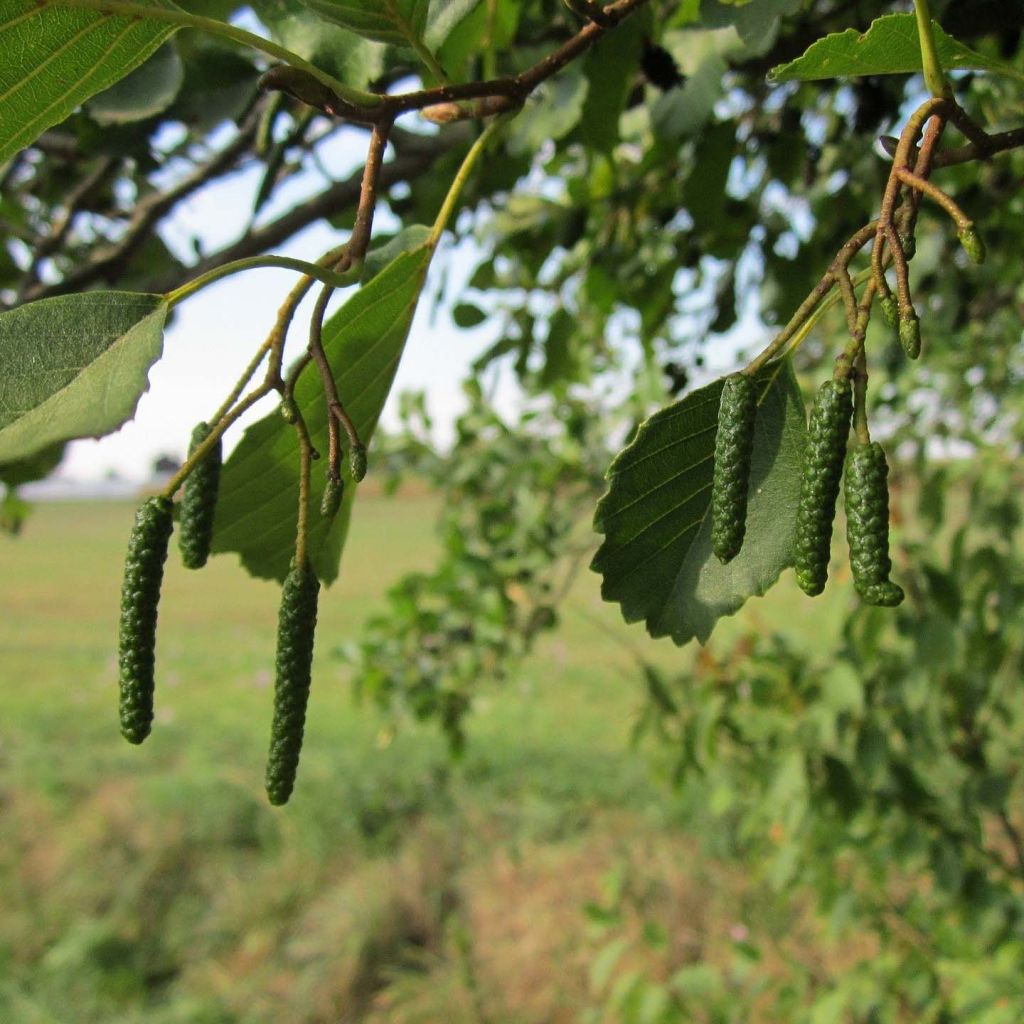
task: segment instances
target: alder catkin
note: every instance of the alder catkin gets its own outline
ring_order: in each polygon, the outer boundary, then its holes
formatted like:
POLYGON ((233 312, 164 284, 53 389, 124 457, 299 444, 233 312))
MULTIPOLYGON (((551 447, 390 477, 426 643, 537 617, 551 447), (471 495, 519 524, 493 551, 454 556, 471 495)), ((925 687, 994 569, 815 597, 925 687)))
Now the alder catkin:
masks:
POLYGON ((715 447, 712 499, 712 550, 721 563, 727 563, 740 552, 745 532, 750 466, 757 406, 755 384, 751 378, 738 374, 727 377, 722 390, 715 447))
POLYGON ((293 790, 301 750, 310 685, 318 595, 320 584, 311 567, 291 568, 284 582, 281 601, 277 639, 274 709, 270 746, 266 770, 266 789, 271 805, 281 805, 287 802, 293 790))
POLYGON ((356 483, 360 482, 365 476, 368 468, 366 447, 360 444, 352 445, 349 455, 349 465, 352 478, 356 483))
POLYGON ((150 734, 153 717, 155 650, 158 606, 164 566, 173 525, 173 504, 166 497, 152 497, 143 503, 137 511, 127 550, 122 590, 119 630, 119 700, 121 732, 130 743, 139 744, 150 734))
POLYGON ((857 592, 866 603, 887 606, 897 606, 904 598, 902 588, 890 581, 891 561, 889 555, 889 501, 887 484, 888 468, 883 448, 876 442, 856 447, 847 457, 845 471, 845 498, 848 540, 852 575, 857 592))
MULTIPOLYGON (((191 569, 199 569, 206 564, 210 551, 222 463, 222 446, 219 438, 211 449, 195 467, 185 482, 179 526, 179 545, 184 565, 191 569)), ((204 421, 194 428, 191 438, 189 452, 190 456, 210 435, 211 429, 204 421)))
POLYGON ((914 311, 910 311, 900 315, 898 322, 898 335, 900 343, 907 357, 911 359, 917 359, 921 351, 921 339, 919 319, 914 311))
POLYGON ((814 596, 822 592, 827 578, 832 530, 853 407, 852 387, 848 380, 829 380, 822 385, 817 394, 810 414, 796 524, 795 563, 797 582, 805 593, 814 596))
POLYGON ((334 519, 340 509, 344 493, 344 486, 342 478, 328 475, 325 485, 320 508, 321 515, 330 522, 334 519))

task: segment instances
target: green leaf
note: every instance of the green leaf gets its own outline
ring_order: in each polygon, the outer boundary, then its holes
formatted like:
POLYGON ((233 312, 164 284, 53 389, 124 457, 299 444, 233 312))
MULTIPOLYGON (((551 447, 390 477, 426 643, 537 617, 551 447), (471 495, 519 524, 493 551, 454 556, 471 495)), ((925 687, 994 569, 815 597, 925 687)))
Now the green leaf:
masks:
POLYGON ((640 18, 633 17, 628 19, 612 33, 599 40, 584 60, 584 74, 589 84, 579 126, 580 137, 585 144, 593 148, 608 151, 619 142, 619 122, 638 68, 644 39, 644 26, 640 18))
POLYGON ((750 596, 763 594, 792 561, 794 513, 799 494, 801 457, 805 433, 804 406, 789 360, 768 364, 755 377, 762 387, 755 430, 746 536, 742 552, 725 566, 712 556, 710 502, 714 450, 722 378, 655 414, 640 427, 633 442, 617 455, 609 471, 609 489, 595 511, 595 528, 606 536, 590 567, 603 575, 602 597, 620 604, 626 621, 645 620, 652 637, 670 635, 679 646, 694 638, 706 641, 719 617, 735 613, 750 596))
POLYGON ((469 303, 460 303, 453 308, 452 315, 453 319, 457 326, 464 329, 468 329, 476 326, 484 322, 487 318, 487 314, 477 306, 469 303))
POLYGON ((46 478, 55 470, 63 458, 65 446, 62 442, 41 450, 26 458, 0 464, 0 482, 12 489, 28 483, 46 478))
MULTIPOLYGON (((922 60, 915 16, 909 13, 885 15, 873 21, 866 32, 862 34, 853 29, 831 34, 813 43, 801 56, 790 62, 776 67, 769 72, 769 81, 816 80, 853 76, 914 73, 922 70, 922 60)), ((940 63, 945 70, 971 69, 992 71, 1021 78, 1021 72, 1006 62, 976 52, 945 33, 937 23, 933 22, 933 30, 940 63)))
POLYGON ((52 444, 74 438, 102 436, 118 428, 133 415, 140 395, 148 388, 148 371, 162 353, 162 335, 169 306, 163 296, 139 293, 98 291, 41 300, 0 315, 0 463, 25 458, 52 444))
POLYGON ((105 125, 123 124, 146 119, 159 113, 169 107, 176 97, 184 80, 183 62, 172 43, 163 46, 139 67, 108 89, 93 97, 87 105, 88 113, 99 123, 105 125))
POLYGON ((514 155, 533 154, 549 141, 556 141, 567 135, 576 125, 581 117, 588 87, 587 80, 580 66, 573 64, 539 90, 539 99, 530 101, 523 117, 515 118, 508 132, 507 141, 509 152, 514 155))
POLYGON ((367 39, 414 48, 421 44, 427 23, 429 0, 302 0, 307 6, 321 16, 367 39))
POLYGON ((436 52, 444 43, 452 32, 479 4, 481 0, 430 0, 428 18, 424 36, 424 40, 429 48, 436 52))
POLYGON ((363 88, 383 73, 385 48, 379 44, 358 37, 340 27, 314 15, 300 0, 255 0, 252 6, 275 40, 290 50, 333 75, 344 83, 363 88))
POLYGON ((703 0, 700 11, 701 26, 709 30, 733 26, 744 44, 749 55, 757 55, 767 52, 776 42, 782 16, 794 13, 801 7, 802 0, 762 0, 740 4, 733 0, 703 0))
POLYGON ((396 234, 368 252, 364 261, 360 281, 364 285, 382 271, 401 253, 412 251, 424 245, 430 234, 430 228, 421 224, 412 224, 403 228, 396 234))
MULTIPOLYGON (((283 580, 288 571, 296 536, 298 493, 298 444, 295 429, 275 410, 249 428, 224 466, 214 529, 213 552, 237 552, 247 570, 255 576, 283 580)), ((400 255, 367 285, 356 292, 324 326, 323 343, 343 402, 364 444, 369 442, 394 379, 433 250, 426 246, 400 255)), ((342 461, 345 487, 342 509, 329 524, 318 514, 325 482, 324 459, 313 463, 308 551, 319 580, 328 584, 336 578, 357 486, 351 480, 347 459, 342 461)), ((322 388, 314 367, 309 366, 299 379, 294 396, 316 447, 322 454, 327 452, 327 420, 322 388)))
MULTIPOLYGON (((153 21, 103 14, 97 11, 62 7, 35 0, 0 0, 0 131, 0 164, 33 141, 47 128, 65 119, 83 102, 117 82, 148 58, 175 30, 173 26, 153 21)), ((160 6, 173 7, 167 0, 155 0, 160 6)))

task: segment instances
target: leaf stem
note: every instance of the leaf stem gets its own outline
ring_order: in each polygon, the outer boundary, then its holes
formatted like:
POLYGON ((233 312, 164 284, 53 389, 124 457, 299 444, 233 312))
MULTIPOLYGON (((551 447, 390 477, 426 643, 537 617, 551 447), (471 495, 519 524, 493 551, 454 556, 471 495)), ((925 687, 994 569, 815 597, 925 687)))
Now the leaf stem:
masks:
POLYGON ((273 255, 246 257, 214 268, 165 295, 172 308, 203 288, 223 278, 246 270, 260 268, 281 268, 299 271, 310 278, 318 280, 335 288, 346 287, 355 282, 358 276, 358 268, 341 273, 336 273, 324 266, 289 257, 273 255))
POLYGON ((418 37, 413 36, 409 39, 412 47, 425 66, 440 84, 448 83, 448 77, 443 68, 434 55, 418 37))
POLYGON ((946 193, 931 182, 906 168, 899 168, 895 172, 903 183, 908 185, 915 190, 926 195, 939 205, 949 216, 953 221, 958 231, 973 226, 971 220, 957 203, 946 193))
POLYGON ((271 41, 225 22, 190 13, 177 7, 163 7, 124 0, 42 0, 42 4, 94 10, 109 16, 123 16, 137 19, 161 21, 179 27, 191 28, 210 34, 224 37, 259 51, 311 75, 348 102, 365 107, 372 107, 382 103, 381 96, 350 87, 291 51, 271 41))
POLYGON ((300 451, 299 474, 299 485, 295 555, 295 564, 297 568, 304 568, 307 562, 307 548, 311 474, 311 461, 318 456, 313 447, 307 427, 301 413, 297 413, 295 428, 298 435, 300 451))
POLYGON ((935 98, 951 99, 953 95, 950 84, 942 69, 935 42, 929 5, 929 0, 914 0, 914 5, 921 51, 924 77, 926 86, 935 98))
POLYGON ((476 140, 464 159, 450 187, 425 244, 432 248, 436 247, 458 202, 460 194, 472 171, 482 155, 491 139, 504 124, 508 117, 503 117, 491 122, 476 140))
POLYGON ((199 462, 204 458, 231 425, 235 422, 250 408, 274 388, 265 382, 255 388, 248 395, 217 422, 211 426, 211 431, 201 444, 196 447, 176 473, 171 477, 161 494, 170 499, 199 462))
POLYGON ((871 440, 867 417, 866 399, 868 375, 867 371, 865 350, 862 344, 855 358, 853 377, 853 395, 854 399, 853 428, 858 440, 863 444, 870 444, 871 440))

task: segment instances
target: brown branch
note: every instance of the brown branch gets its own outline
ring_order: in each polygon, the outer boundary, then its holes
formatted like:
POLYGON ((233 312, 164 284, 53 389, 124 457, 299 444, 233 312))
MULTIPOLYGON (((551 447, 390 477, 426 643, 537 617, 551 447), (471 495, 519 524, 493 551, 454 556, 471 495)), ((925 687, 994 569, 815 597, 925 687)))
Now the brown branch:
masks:
POLYGON ((985 142, 972 142, 960 147, 939 153, 934 160, 934 167, 939 168, 976 160, 984 160, 996 154, 1024 146, 1024 127, 988 136, 985 142))
POLYGON ((648 0, 617 0, 601 10, 600 23, 591 20, 572 37, 531 67, 518 75, 481 81, 439 86, 407 93, 383 96, 378 104, 362 107, 337 96, 320 82, 304 72, 282 66, 268 71, 261 79, 261 87, 283 90, 329 114, 362 124, 391 123, 401 114, 462 101, 499 97, 507 101, 501 108, 508 109, 522 104, 532 91, 586 51, 648 0))
MULTIPOLYGON (((322 343, 322 329, 328 303, 335 288, 329 285, 324 285, 317 299, 310 321, 308 351, 319 371, 327 405, 329 442, 328 463, 328 475, 335 481, 340 479, 340 447, 339 424, 344 425, 353 446, 360 444, 353 425, 342 404, 334 375, 322 343)), ((373 128, 361 181, 359 203, 352 231, 343 253, 334 269, 342 272, 363 259, 370 243, 379 179, 391 124, 376 123, 373 128)))

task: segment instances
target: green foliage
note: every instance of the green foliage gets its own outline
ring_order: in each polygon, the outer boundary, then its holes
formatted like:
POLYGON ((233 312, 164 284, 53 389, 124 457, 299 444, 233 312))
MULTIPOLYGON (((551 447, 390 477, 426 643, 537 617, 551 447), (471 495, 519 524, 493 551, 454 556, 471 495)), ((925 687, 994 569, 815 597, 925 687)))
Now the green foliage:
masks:
POLYGON ((796 515, 796 576, 801 589, 812 597, 821 594, 827 579, 833 523, 853 409, 853 394, 850 381, 827 380, 818 390, 810 415, 802 469, 799 503, 796 515))
MULTIPOLYGON (((81 103, 115 83, 152 55, 175 29, 170 25, 87 10, 76 10, 36 0, 4 0, 0 7, 0 49, 7 56, 0 70, 0 164, 34 140, 48 127, 66 119, 81 103)), ((156 6, 173 7, 169 0, 153 0, 156 6)))
MULTIPOLYGON (((206 564, 210 551, 222 463, 222 444, 220 438, 196 465, 186 480, 181 506, 179 526, 179 542, 183 563, 187 568, 198 569, 206 564)), ((201 422, 193 429, 189 449, 189 456, 210 436, 211 430, 208 424, 201 422)))
MULTIPOLYGON (((853 29, 829 35, 813 44, 801 57, 773 69, 768 77, 775 82, 798 80, 818 80, 849 76, 904 74, 922 71, 921 48, 914 14, 890 14, 873 21, 867 32, 862 34, 853 29)), ((947 70, 974 69, 1021 77, 1020 71, 1009 63, 975 51, 947 35, 939 25, 933 23, 933 31, 941 67, 947 70)))
POLYGON ((290 797, 294 786, 302 746, 307 706, 311 682, 311 671, 320 583, 310 566, 294 567, 283 581, 277 637, 273 719, 266 773, 266 791, 271 804, 284 805, 290 797))
POLYGON ((595 424, 580 404, 566 401, 556 412, 567 427, 565 436, 551 435, 552 419, 530 414, 520 426, 508 423, 487 404, 478 385, 466 388, 471 407, 458 421, 455 445, 447 457, 441 460, 417 439, 416 409, 407 407, 407 435, 382 457, 384 468, 399 461, 403 472, 423 475, 444 493, 440 534, 444 552, 435 571, 409 573, 389 590, 386 610, 368 619, 359 642, 342 651, 355 667, 354 684, 358 692, 388 709, 392 715, 438 720, 454 751, 461 751, 465 742, 464 720, 482 686, 508 678, 539 637, 557 625, 556 605, 563 587, 572 579, 587 545, 575 549, 571 543, 582 510, 595 497, 606 452, 595 424))
POLYGON ((27 457, 55 443, 81 437, 98 436, 115 430, 133 415, 139 398, 148 386, 148 369, 161 356, 163 328, 169 308, 163 296, 113 292, 94 292, 44 300, 0 314, 0 358, 9 369, 0 379, 0 463, 27 457))
POLYGON ((727 563, 739 553, 745 532, 751 456, 757 407, 757 394, 754 382, 745 375, 734 375, 726 379, 722 388, 715 445, 712 496, 712 549, 720 562, 727 563))
MULTIPOLYGON (((213 552, 238 551, 246 568, 256 577, 284 579, 288 572, 296 530, 299 472, 295 431, 276 410, 249 428, 224 465, 215 521, 213 552)), ((406 339, 433 250, 422 248, 397 256, 387 269, 353 295, 324 326, 323 341, 331 365, 339 375, 339 392, 364 444, 369 442, 390 388, 406 339)), ((356 486, 346 486, 341 510, 332 521, 318 516, 309 524, 309 558, 319 580, 329 585, 337 576, 356 486)), ((327 415, 314 366, 305 369, 295 389, 295 402, 317 447, 327 451, 327 415)), ((322 500, 324 478, 315 479, 311 500, 316 508, 322 500)))
POLYGON ((802 401, 788 360, 767 365, 755 377, 758 405, 750 472, 750 490, 744 550, 725 566, 712 556, 711 494, 718 415, 723 384, 720 380, 698 390, 642 423, 632 443, 618 454, 610 469, 608 491, 598 505, 594 526, 605 538, 593 559, 592 568, 603 576, 602 596, 620 603, 627 622, 643 618, 652 637, 668 635, 679 645, 695 637, 706 641, 719 617, 734 613, 749 596, 765 593, 792 559, 792 535, 788 528, 796 502, 804 428, 802 401))
POLYGON ((169 540, 173 527, 173 506, 169 499, 161 497, 148 498, 138 510, 128 544, 122 585, 118 659, 120 696, 119 704, 122 735, 131 743, 139 744, 149 735, 153 718, 156 634, 158 607, 169 540))

